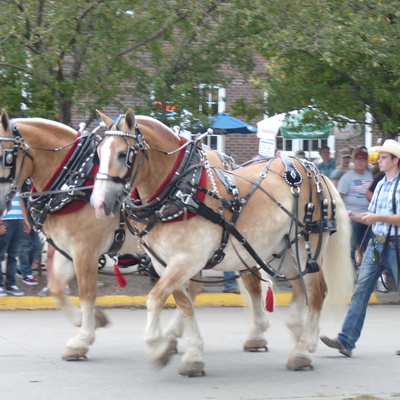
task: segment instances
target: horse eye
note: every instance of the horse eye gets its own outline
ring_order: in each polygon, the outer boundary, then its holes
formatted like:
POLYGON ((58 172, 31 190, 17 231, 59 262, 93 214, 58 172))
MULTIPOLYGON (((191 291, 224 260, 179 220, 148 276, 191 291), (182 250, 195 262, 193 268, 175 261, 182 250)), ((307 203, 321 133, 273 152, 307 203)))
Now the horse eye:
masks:
POLYGON ((123 160, 125 161, 127 154, 127 153, 125 150, 124 152, 120 152, 118 155, 118 160, 123 160))

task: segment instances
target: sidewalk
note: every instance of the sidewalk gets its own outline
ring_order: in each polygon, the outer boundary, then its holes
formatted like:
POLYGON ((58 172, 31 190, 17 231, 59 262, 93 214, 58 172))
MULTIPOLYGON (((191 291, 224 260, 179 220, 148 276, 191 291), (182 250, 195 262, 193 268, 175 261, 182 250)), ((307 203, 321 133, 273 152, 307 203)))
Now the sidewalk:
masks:
MULTIPOLYGON (((128 285, 124 288, 118 287, 114 276, 99 274, 98 281, 98 293, 97 304, 102 307, 145 307, 146 303, 147 293, 151 290, 152 284, 149 277, 132 274, 125 275, 128 281, 128 285)), ((195 306, 208 306, 217 307, 221 306, 232 307, 241 307, 248 304, 246 297, 241 295, 224 293, 222 291, 222 283, 213 283, 214 279, 221 279, 221 273, 216 271, 209 271, 203 278, 211 282, 204 284, 202 292, 196 297, 195 306)), ((54 309, 56 307, 51 297, 41 297, 37 296, 38 291, 45 285, 46 281, 45 272, 41 276, 37 276, 40 286, 27 286, 18 280, 17 283, 21 289, 25 292, 25 296, 19 297, 12 296, 0 297, 0 310, 33 309, 54 309)), ((274 289, 275 303, 278 306, 289 306, 291 299, 291 290, 286 282, 276 281, 274 289)), ((373 293, 370 300, 370 304, 400 304, 400 294, 396 291, 392 291, 388 293, 381 293, 377 292, 373 293)), ((71 299, 74 304, 78 305, 79 301, 76 283, 70 284, 71 292, 71 299)), ((176 306, 172 296, 166 301, 166 306, 176 306)))

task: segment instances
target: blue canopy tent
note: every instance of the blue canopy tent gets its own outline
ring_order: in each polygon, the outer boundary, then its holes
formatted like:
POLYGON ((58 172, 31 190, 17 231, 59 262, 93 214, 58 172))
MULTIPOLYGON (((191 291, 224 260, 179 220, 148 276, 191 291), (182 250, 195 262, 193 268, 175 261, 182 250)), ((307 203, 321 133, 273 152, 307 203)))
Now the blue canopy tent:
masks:
POLYGON ((257 132, 257 128, 242 121, 232 116, 228 113, 218 113, 213 116, 209 118, 209 122, 208 126, 203 127, 203 123, 199 131, 202 133, 206 132, 208 128, 212 128, 215 133, 222 134, 238 133, 242 134, 246 134, 253 133, 257 132))

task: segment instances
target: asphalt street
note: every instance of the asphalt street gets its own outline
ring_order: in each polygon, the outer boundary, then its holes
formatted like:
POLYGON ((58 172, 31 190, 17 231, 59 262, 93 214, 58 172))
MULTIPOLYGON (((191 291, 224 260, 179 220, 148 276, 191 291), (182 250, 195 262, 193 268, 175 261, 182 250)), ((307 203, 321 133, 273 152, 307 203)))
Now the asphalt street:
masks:
MULTIPOLYGON (((89 352, 87 361, 69 362, 61 360, 61 354, 67 341, 77 333, 77 329, 69 324, 60 310, 0 310, 0 388, 3 398, 9 400, 44 400, 48 399, 67 400, 104 400, 125 399, 152 400, 156 399, 171 400, 242 400, 277 399, 388 400, 400 397, 400 385, 397 377, 400 372, 400 356, 395 356, 395 351, 400 348, 400 323, 398 305, 369 305, 364 331, 352 358, 347 358, 320 344, 313 358, 314 370, 295 372, 286 369, 286 361, 294 343, 284 321, 289 307, 279 306, 270 315, 272 325, 267 334, 269 352, 246 353, 241 350, 251 321, 249 311, 246 307, 199 307, 196 312, 205 343, 204 355, 206 376, 187 378, 178 375, 178 364, 186 344, 183 338, 179 343, 179 352, 164 369, 155 369, 144 356, 142 336, 146 318, 146 310, 139 308, 108 309, 107 313, 112 323, 109 327, 98 330, 96 341, 89 352)), ((328 313, 321 319, 321 334, 334 336, 340 328, 342 318, 328 313)), ((163 325, 172 315, 173 309, 165 309, 162 314, 163 325)))

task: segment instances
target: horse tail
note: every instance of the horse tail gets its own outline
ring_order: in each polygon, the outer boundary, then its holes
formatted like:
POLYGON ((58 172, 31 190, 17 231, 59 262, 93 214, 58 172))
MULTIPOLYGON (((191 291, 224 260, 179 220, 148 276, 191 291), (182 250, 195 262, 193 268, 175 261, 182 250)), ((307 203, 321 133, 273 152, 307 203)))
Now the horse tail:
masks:
POLYGON ((333 200, 336 202, 336 221, 337 231, 328 238, 327 244, 323 254, 322 268, 325 280, 328 287, 328 291, 325 303, 327 305, 343 306, 347 304, 353 289, 354 283, 354 268, 351 259, 351 226, 347 211, 343 201, 339 193, 331 181, 326 179, 326 184, 333 200))

